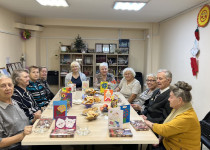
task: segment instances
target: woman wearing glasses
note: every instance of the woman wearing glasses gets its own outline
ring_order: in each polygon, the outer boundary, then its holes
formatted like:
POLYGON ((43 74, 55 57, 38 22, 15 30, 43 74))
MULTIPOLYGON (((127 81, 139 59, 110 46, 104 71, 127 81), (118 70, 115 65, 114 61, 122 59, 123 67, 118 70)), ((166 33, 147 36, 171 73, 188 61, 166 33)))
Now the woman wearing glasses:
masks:
POLYGON ((132 106, 137 112, 141 114, 140 112, 144 110, 145 106, 144 104, 146 100, 147 100, 151 97, 153 93, 157 88, 157 81, 156 83, 157 78, 156 75, 152 74, 148 74, 146 79, 147 89, 145 91, 141 93, 139 97, 140 99, 138 104, 132 104, 132 106))

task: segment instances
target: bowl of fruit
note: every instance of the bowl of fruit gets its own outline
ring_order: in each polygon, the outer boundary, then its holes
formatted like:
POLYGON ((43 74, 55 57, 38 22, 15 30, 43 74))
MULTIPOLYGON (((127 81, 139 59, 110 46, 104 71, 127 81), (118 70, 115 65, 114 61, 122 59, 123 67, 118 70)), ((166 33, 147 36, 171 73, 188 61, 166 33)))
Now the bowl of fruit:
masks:
POLYGON ((103 115, 107 115, 108 113, 109 106, 106 104, 102 104, 104 105, 100 107, 100 110, 103 115))

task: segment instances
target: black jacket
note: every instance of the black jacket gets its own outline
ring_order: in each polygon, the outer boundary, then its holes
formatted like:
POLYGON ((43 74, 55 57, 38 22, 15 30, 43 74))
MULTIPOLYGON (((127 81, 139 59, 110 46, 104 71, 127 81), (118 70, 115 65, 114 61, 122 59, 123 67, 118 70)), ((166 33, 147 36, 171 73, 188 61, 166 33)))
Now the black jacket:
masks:
POLYGON ((167 117, 170 113, 172 109, 170 106, 168 99, 170 95, 170 89, 169 89, 158 96, 155 96, 158 94, 159 90, 159 89, 155 91, 154 92, 152 96, 152 97, 145 102, 145 106, 146 106, 143 112, 141 113, 147 117, 147 121, 148 120, 154 123, 163 123, 163 122, 167 117), (153 98, 154 99, 156 100, 154 102, 153 98), (156 97, 158 98, 155 99, 155 97, 156 97))

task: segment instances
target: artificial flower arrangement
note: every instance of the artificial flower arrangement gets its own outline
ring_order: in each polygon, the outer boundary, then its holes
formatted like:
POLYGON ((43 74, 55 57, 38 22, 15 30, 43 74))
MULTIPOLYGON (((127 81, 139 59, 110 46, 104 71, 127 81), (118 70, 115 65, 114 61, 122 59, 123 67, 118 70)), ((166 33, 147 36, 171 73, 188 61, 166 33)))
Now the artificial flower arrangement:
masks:
POLYGON ((22 32, 21 30, 21 35, 22 39, 26 40, 31 38, 31 32, 28 30, 23 30, 22 32))

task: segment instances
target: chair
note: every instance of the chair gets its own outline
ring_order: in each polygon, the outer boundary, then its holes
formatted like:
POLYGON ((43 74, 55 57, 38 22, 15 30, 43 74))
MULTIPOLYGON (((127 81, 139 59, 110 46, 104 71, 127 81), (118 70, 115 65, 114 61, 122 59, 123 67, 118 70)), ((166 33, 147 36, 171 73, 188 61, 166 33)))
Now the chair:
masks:
POLYGON ((141 93, 143 90, 143 76, 141 72, 136 72, 136 74, 135 78, 140 82, 141 86, 141 93))
POLYGON ((203 144, 208 148, 210 149, 210 110, 206 116, 205 116, 203 120, 200 121, 201 129, 201 150, 202 150, 202 146, 203 144))

